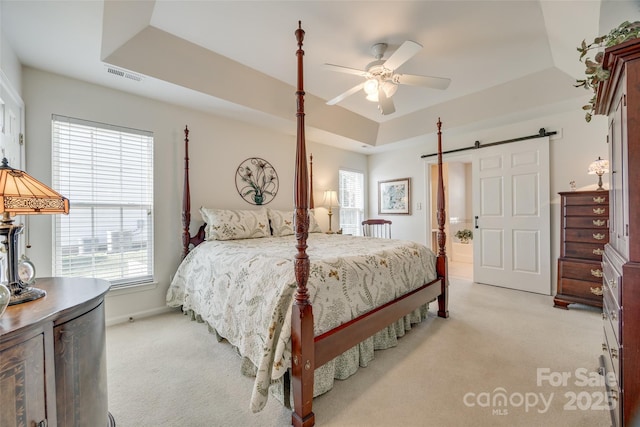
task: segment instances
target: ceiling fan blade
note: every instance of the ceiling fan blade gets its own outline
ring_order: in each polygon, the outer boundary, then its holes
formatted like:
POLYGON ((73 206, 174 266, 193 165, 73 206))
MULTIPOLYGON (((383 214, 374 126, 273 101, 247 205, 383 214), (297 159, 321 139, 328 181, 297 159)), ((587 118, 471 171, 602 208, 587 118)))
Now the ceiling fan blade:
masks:
POLYGON ((383 65, 387 69, 392 71, 395 70, 415 55, 422 49, 422 45, 413 41, 407 40, 389 57, 383 65))
POLYGON ((361 76, 365 76, 366 75, 366 71, 337 65, 329 64, 325 63, 323 67, 329 70, 339 72, 361 76))
POLYGON ((378 103, 379 101, 378 107, 382 114, 382 115, 386 115, 391 114, 395 112, 395 107, 392 98, 386 96, 386 94, 380 86, 378 93, 378 103))
POLYGON ((452 80, 448 78, 415 75, 405 74, 396 74, 393 80, 400 84, 425 87, 444 90, 448 87, 452 80))
POLYGON ((362 82, 343 93, 334 98, 333 99, 326 102, 327 105, 334 105, 351 95, 357 92, 362 89, 365 83, 366 82, 362 82))

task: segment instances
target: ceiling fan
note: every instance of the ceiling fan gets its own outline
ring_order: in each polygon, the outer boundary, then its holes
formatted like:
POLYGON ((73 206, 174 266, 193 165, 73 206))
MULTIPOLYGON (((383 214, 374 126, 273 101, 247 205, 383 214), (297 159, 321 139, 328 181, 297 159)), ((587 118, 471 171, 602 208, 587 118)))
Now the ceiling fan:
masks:
POLYGON ((392 98, 399 84, 405 85, 418 86, 444 90, 449 86, 451 80, 447 78, 405 74, 399 74, 394 71, 418 53, 423 46, 413 41, 407 40, 386 60, 382 59, 388 46, 386 43, 378 43, 373 45, 371 50, 376 60, 370 63, 362 70, 331 64, 324 64, 325 68, 334 71, 362 76, 366 80, 327 102, 328 105, 335 105, 363 88, 367 96, 367 100, 378 103, 378 108, 384 116, 396 112, 392 98))

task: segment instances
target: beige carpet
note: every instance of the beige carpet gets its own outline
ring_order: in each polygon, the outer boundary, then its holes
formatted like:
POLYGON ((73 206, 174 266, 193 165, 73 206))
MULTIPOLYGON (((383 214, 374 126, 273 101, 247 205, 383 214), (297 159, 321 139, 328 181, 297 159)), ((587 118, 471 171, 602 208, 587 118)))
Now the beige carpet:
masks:
MULTIPOLYGON (((609 426, 610 422, 602 401, 603 392, 597 370, 602 338, 602 321, 598 310, 583 306, 565 310, 553 308, 552 297, 470 283, 465 266, 451 264, 450 318, 445 320, 432 316, 403 337, 396 348, 378 352, 374 361, 346 381, 339 381, 331 392, 313 400, 317 426, 609 426), (501 394, 507 397, 506 406, 493 399, 501 394)), ((196 426, 284 426, 290 424, 290 412, 272 397, 262 412, 253 415, 248 408, 253 380, 239 375, 240 359, 227 343, 217 343, 204 325, 193 322, 180 313, 172 313, 107 328, 109 407, 119 427, 196 426)))

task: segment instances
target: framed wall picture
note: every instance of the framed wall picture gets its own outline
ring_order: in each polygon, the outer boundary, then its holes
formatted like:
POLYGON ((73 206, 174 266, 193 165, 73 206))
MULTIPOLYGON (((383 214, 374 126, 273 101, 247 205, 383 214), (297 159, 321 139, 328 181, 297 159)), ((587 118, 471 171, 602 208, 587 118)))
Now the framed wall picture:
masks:
POLYGON ((402 214, 409 215, 411 203, 410 196, 410 178, 404 178, 400 179, 388 180, 378 182, 378 214, 402 214))

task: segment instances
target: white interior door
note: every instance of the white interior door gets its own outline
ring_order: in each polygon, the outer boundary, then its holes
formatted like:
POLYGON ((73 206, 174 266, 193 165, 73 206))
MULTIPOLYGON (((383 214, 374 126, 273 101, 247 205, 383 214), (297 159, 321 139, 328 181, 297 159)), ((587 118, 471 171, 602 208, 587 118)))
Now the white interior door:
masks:
POLYGON ((551 295, 550 261, 549 151, 549 137, 543 137, 474 150, 472 163, 473 177, 474 247, 474 282, 551 295))

